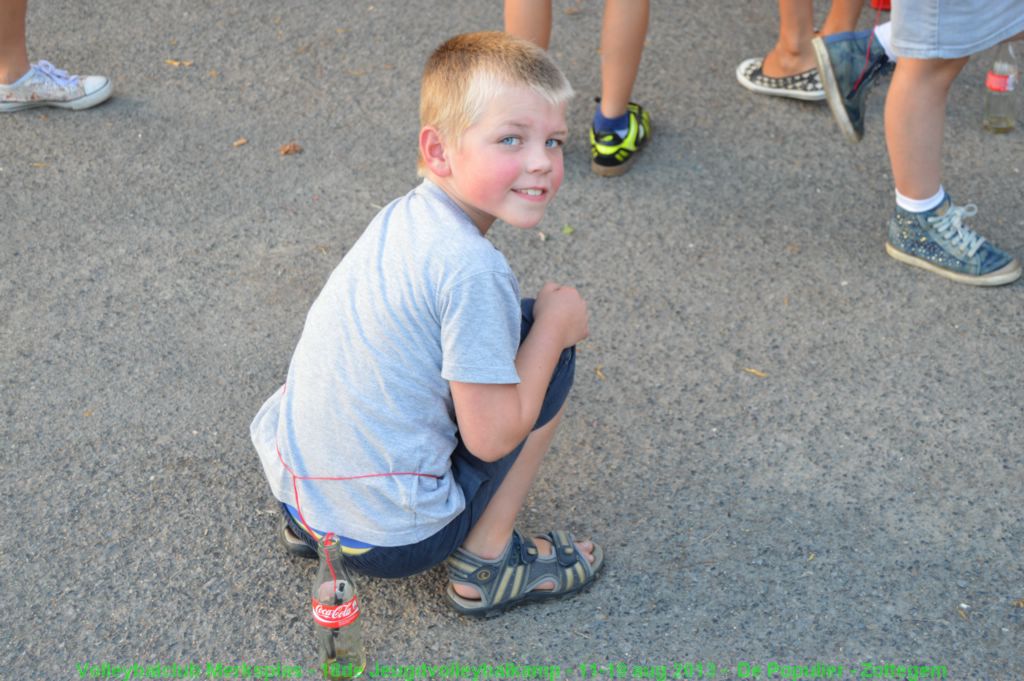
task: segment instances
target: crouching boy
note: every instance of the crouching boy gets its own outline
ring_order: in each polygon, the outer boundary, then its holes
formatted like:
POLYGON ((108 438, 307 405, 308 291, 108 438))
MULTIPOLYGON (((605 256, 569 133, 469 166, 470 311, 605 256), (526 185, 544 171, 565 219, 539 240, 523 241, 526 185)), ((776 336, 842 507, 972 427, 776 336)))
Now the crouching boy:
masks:
POLYGON ((574 375, 574 345, 588 336, 588 307, 574 288, 547 283, 533 300, 520 300, 518 284, 506 260, 485 236, 496 219, 523 230, 537 226, 561 185, 569 83, 541 48, 503 33, 457 35, 437 49, 429 59, 422 80, 418 187, 384 207, 341 261, 310 309, 283 387, 267 400, 252 423, 251 434, 273 493, 282 507, 281 538, 293 553, 313 557, 316 540, 327 531, 339 535, 348 562, 357 572, 380 577, 405 577, 448 560, 448 603, 472 617, 495 615, 517 604, 574 594, 591 583, 604 561, 600 546, 558 530, 529 538, 514 529, 516 519, 557 428, 574 375))

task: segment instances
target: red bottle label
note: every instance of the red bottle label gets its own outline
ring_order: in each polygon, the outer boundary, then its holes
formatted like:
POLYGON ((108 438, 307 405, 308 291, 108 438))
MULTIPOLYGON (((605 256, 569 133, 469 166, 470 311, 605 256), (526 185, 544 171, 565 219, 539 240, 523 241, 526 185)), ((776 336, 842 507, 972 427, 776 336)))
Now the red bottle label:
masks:
POLYGON ((989 71, 986 78, 986 87, 990 90, 996 92, 1008 92, 1014 90, 1014 78, 1008 74, 999 74, 989 71))
POLYGON ((312 611, 314 620, 320 625, 329 628, 338 628, 349 625, 359 617, 359 608, 357 596, 353 596, 353 598, 345 603, 336 606, 326 605, 319 602, 313 597, 312 602, 312 611))

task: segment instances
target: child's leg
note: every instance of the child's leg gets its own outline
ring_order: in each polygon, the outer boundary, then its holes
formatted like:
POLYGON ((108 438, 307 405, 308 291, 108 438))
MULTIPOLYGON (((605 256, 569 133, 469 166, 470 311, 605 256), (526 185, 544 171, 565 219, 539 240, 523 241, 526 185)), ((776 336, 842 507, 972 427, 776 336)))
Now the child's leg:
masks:
POLYGON ((969 59, 964 57, 956 59, 899 59, 887 98, 885 115, 886 137, 896 189, 896 210, 889 224, 886 252, 895 259, 959 282, 973 285, 994 286, 1011 283, 1021 276, 1021 262, 1000 249, 966 225, 966 220, 977 214, 977 207, 972 204, 958 206, 947 196, 941 184, 942 145, 948 92, 952 83, 969 59))
POLYGON ((819 32, 823 36, 855 30, 863 5, 863 0, 834 0, 831 4, 827 17, 819 32))
POLYGON ((27 0, 0 0, 0 113, 12 112, 39 106, 49 106, 75 110, 89 108, 108 99, 113 89, 108 78, 101 76, 71 76, 41 60, 33 67, 28 61, 25 32, 26 24, 27 0))
MULTIPOLYGON (((810 40, 815 36, 813 20, 813 2, 809 0, 779 0, 779 36, 776 45, 766 56, 763 63, 763 72, 765 76, 779 78, 805 72, 815 67, 815 59, 810 40)), ((862 6, 862 0, 836 0, 831 4, 829 13, 820 33, 825 35, 850 31, 855 28, 862 6)))
POLYGON ((518 37, 526 39, 546 50, 549 45, 552 26, 552 5, 551 0, 506 0, 504 6, 504 14, 505 32, 518 37))
MULTIPOLYGON (((493 560, 501 556, 511 537, 515 522, 550 445, 564 410, 565 406, 544 426, 531 433, 514 463, 482 514, 465 539, 462 548, 486 560, 493 560)), ((452 587, 461 597, 473 599, 478 597, 477 589, 470 585, 455 583, 452 587)), ((589 562, 593 562, 593 544, 588 541, 577 542, 577 548, 589 562)), ((540 538, 533 538, 542 556, 551 553, 550 543, 540 538)), ((551 588, 554 584, 542 584, 538 588, 551 588)))
POLYGON ((601 70, 602 84, 601 113, 605 118, 614 119, 625 115, 639 69, 646 37, 649 13, 649 0, 605 0, 601 41, 601 70))
POLYGON ((29 70, 29 63, 27 55, 25 31, 26 25, 27 0, 0 0, 0 84, 10 84, 15 82, 29 70))
MULTIPOLYGON (((777 43, 764 58, 750 58, 740 63, 736 71, 737 80, 742 86, 756 93, 810 101, 820 101, 826 97, 817 65, 815 50, 811 41, 815 39, 813 4, 812 0, 779 0, 779 31, 777 43)), ((861 0, 836 0, 832 5, 821 34, 840 34, 850 31, 855 27, 861 8, 861 0)))
POLYGON ((647 143, 651 136, 650 114, 638 104, 631 102, 632 91, 637 77, 647 31, 649 12, 649 0, 605 0, 601 41, 601 64, 602 94, 594 115, 590 132, 592 158, 591 169, 601 176, 618 176, 628 171, 635 159, 636 155, 647 143))
POLYGON ((935 196, 939 191, 941 184, 942 147, 946 110, 946 100, 951 85, 969 58, 947 60, 901 58, 898 62, 886 100, 885 113, 885 134, 897 192, 909 198, 920 200, 935 196))
POLYGON ((814 67, 814 56, 810 43, 814 35, 813 16, 813 0, 779 0, 779 30, 777 43, 763 60, 763 72, 766 76, 779 78, 804 72, 814 67))

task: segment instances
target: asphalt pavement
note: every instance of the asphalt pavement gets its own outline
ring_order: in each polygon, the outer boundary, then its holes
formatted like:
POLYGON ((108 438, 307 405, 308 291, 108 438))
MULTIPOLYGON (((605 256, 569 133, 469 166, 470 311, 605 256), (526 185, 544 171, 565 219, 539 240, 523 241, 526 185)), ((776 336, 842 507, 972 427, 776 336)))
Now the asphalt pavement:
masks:
MULTIPOLYGON (((586 133, 599 85, 600 1, 556 0, 552 52, 576 88, 563 189, 537 232, 498 225, 491 233, 529 294, 549 279, 578 286, 592 309, 591 337, 579 348, 576 386, 563 425, 522 516, 524 530, 569 528, 604 545, 607 565, 596 585, 576 598, 518 609, 490 622, 469 621, 445 607, 441 568, 403 581, 360 580, 369 672, 415 678, 573 677, 582 679, 791 678, 830 678, 913 678, 892 665, 941 670, 951 679, 1007 680, 1024 677, 1024 537, 1021 380, 1024 282, 988 291, 953 283, 893 261, 882 248, 893 199, 881 117, 885 85, 871 94, 866 139, 855 147, 842 140, 824 105, 755 96, 735 83, 734 67, 773 45, 777 18, 774 2, 656 3, 635 96, 653 115, 654 141, 627 176, 607 180, 590 173, 586 133)), ((0 471, 4 480, 0 537, 0 679, 119 678, 115 667, 136 664, 159 678, 317 674, 308 594, 316 563, 286 557, 274 542, 277 515, 247 430, 258 407, 281 383, 309 305, 330 272, 381 206, 415 186, 418 78, 429 51, 456 32, 501 28, 501 2, 339 1, 31 2, 29 55, 78 72, 110 75, 114 99, 91 111, 37 110, 0 117, 0 471)), ((950 94, 943 183, 958 202, 978 204, 977 229, 1005 249, 1024 256, 1023 132, 993 136, 981 130, 985 55, 969 63, 950 94)))

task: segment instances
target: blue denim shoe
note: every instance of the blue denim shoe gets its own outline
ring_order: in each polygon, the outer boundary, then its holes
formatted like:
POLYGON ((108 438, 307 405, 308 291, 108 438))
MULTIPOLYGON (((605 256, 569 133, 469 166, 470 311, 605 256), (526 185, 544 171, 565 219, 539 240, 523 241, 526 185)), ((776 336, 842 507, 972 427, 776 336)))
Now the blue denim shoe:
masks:
POLYGON ((858 142, 863 137, 866 99, 869 88, 875 83, 878 76, 891 73, 895 64, 888 59, 883 48, 874 37, 873 30, 854 33, 849 32, 814 38, 812 42, 826 100, 836 121, 844 135, 850 142, 858 142))
POLYGON ((996 286, 1010 283, 1021 277, 1021 265, 1019 260, 1009 255, 963 224, 964 218, 976 215, 978 209, 974 204, 955 206, 947 195, 938 207, 922 213, 913 213, 898 207, 889 223, 886 250, 890 256, 904 263, 930 271, 958 282, 981 286, 996 286))

